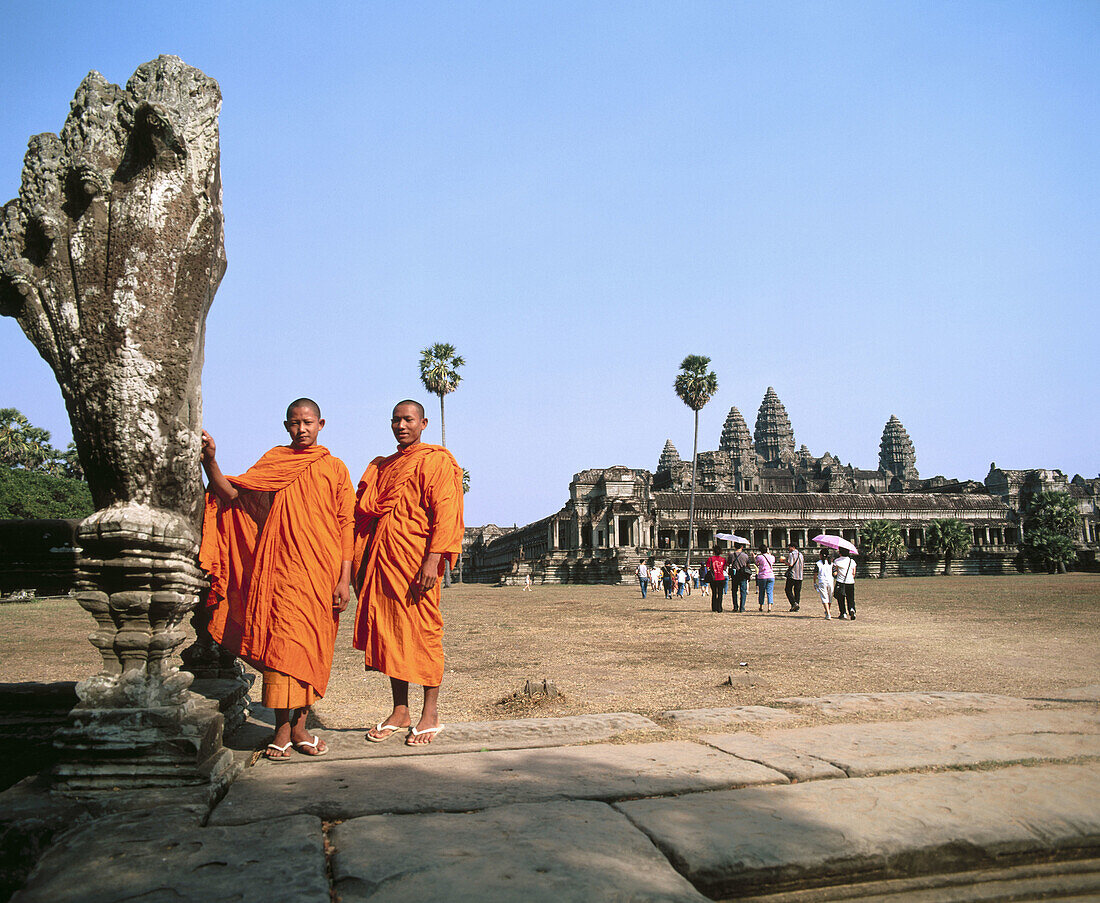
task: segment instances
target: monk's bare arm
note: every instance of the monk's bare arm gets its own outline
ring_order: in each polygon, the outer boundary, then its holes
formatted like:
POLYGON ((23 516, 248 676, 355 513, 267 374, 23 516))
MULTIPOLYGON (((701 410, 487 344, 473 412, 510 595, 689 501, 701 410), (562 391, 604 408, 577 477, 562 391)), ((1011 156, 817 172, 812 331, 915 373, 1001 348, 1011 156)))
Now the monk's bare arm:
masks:
POLYGON ((424 561, 416 577, 416 582, 422 592, 426 592, 432 589, 435 585, 438 579, 438 575, 442 556, 437 552, 430 552, 426 556, 424 561))
POLYGON ((222 502, 231 502, 238 498, 238 491, 227 479, 222 472, 215 458, 216 446, 212 437, 204 430, 202 434, 202 466, 207 475, 209 488, 222 502))
POLYGON ((339 474, 336 494, 337 520, 340 533, 341 551, 341 573, 340 578, 333 592, 333 606, 338 613, 346 610, 350 599, 350 585, 354 554, 355 512, 356 499, 346 467, 341 461, 339 468, 339 474))
POLYGON ((336 611, 341 613, 345 611, 348 606, 350 599, 350 585, 352 565, 352 560, 345 560, 341 562, 341 573, 339 581, 333 591, 333 606, 336 611))

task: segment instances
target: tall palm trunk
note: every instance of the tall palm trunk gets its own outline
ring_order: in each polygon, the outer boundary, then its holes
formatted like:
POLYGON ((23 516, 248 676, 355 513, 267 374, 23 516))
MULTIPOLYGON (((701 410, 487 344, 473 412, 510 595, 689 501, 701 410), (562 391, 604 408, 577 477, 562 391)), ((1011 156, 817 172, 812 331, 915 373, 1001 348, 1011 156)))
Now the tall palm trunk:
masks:
MULTIPOLYGON (((440 419, 441 433, 441 445, 446 449, 445 432, 444 399, 444 393, 439 393, 441 415, 440 419)), ((444 559, 444 578, 443 583, 444 587, 450 587, 453 581, 452 568, 449 559, 444 559)))
POLYGON ((695 410, 695 417, 692 466, 691 486, 689 506, 689 523, 686 560, 685 569, 690 568, 693 533, 695 490, 697 453, 698 433, 698 410, 695 410))

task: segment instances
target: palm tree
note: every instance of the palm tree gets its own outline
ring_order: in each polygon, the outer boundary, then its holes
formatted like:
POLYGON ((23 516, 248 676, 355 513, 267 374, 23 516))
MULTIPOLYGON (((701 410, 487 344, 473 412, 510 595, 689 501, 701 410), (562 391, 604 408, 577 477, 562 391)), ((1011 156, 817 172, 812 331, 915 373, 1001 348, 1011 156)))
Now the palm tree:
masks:
POLYGON ((887 557, 894 558, 901 554, 904 548, 900 526, 893 521, 879 520, 872 520, 863 525, 859 530, 860 544, 868 559, 877 555, 880 559, 880 567, 879 578, 885 578, 887 557))
POLYGON ((456 354, 455 346, 447 343, 437 343, 422 350, 420 362, 420 378, 425 388, 431 393, 439 396, 441 415, 441 444, 446 448, 444 409, 444 396, 455 390, 461 380, 461 375, 456 371, 465 364, 464 359, 456 354))
POLYGON ((10 468, 19 468, 58 474, 62 470, 58 461, 59 453, 50 443, 51 435, 49 431, 42 428, 33 426, 21 412, 13 408, 2 408, 0 412, 0 463, 10 468))
POLYGON ((25 467, 29 449, 25 431, 30 425, 26 417, 16 409, 12 408, 0 409, 0 462, 10 468, 25 467))
POLYGON ((1080 534, 1080 513, 1073 497, 1066 492, 1048 491, 1038 493, 1029 500, 1026 510, 1024 538, 1021 544, 1022 550, 1034 567, 1044 567, 1051 573, 1065 573, 1067 564, 1076 556, 1076 542, 1080 534))
POLYGON ((680 371, 675 380, 674 387, 677 395, 686 405, 694 411, 694 436, 689 514, 688 544, 685 568, 690 566, 694 519, 695 483, 696 477, 699 411, 706 405, 716 392, 718 386, 716 374, 708 370, 711 360, 708 356, 688 355, 681 364, 680 371))
POLYGON ((974 543, 970 527, 962 521, 954 518, 933 519, 928 526, 926 548, 935 555, 942 555, 945 560, 944 575, 951 575, 952 559, 965 556, 974 543))

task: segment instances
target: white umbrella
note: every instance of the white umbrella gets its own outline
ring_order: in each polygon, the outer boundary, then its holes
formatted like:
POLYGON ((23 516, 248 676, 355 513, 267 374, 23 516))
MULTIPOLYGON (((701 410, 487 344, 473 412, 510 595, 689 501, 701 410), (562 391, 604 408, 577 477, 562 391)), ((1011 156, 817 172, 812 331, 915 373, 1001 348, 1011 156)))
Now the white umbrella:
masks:
POLYGON ((821 534, 812 538, 812 541, 821 545, 838 550, 843 549, 848 551, 855 555, 859 554, 856 546, 842 537, 825 534, 821 534))
POLYGON ((717 539, 719 539, 739 543, 749 544, 750 540, 731 533, 715 533, 717 539))

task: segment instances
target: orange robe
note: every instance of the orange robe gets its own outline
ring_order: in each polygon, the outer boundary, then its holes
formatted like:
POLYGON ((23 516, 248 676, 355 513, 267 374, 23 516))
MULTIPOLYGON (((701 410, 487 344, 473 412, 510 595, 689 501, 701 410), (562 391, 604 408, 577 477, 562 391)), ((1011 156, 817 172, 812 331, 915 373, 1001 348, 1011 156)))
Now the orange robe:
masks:
POLYGON ((274 447, 243 475, 227 478, 241 493, 234 502, 222 505, 214 494, 208 492, 199 562, 212 578, 208 603, 214 610, 209 631, 217 643, 255 667, 282 672, 312 687, 322 697, 329 679, 339 615, 333 610, 333 591, 339 580, 342 562, 351 560, 353 550, 354 498, 347 467, 321 445, 299 450, 289 447, 274 447))
POLYGON ((444 572, 444 561, 454 562, 460 554, 464 529, 462 513, 462 470, 444 447, 419 442, 388 457, 373 460, 360 481, 357 495, 355 557, 353 567, 360 598, 353 641, 355 648, 365 651, 366 668, 412 683, 435 688, 441 683, 444 663, 442 643, 441 582, 425 594, 410 588, 428 553, 441 553, 439 576, 444 572))

